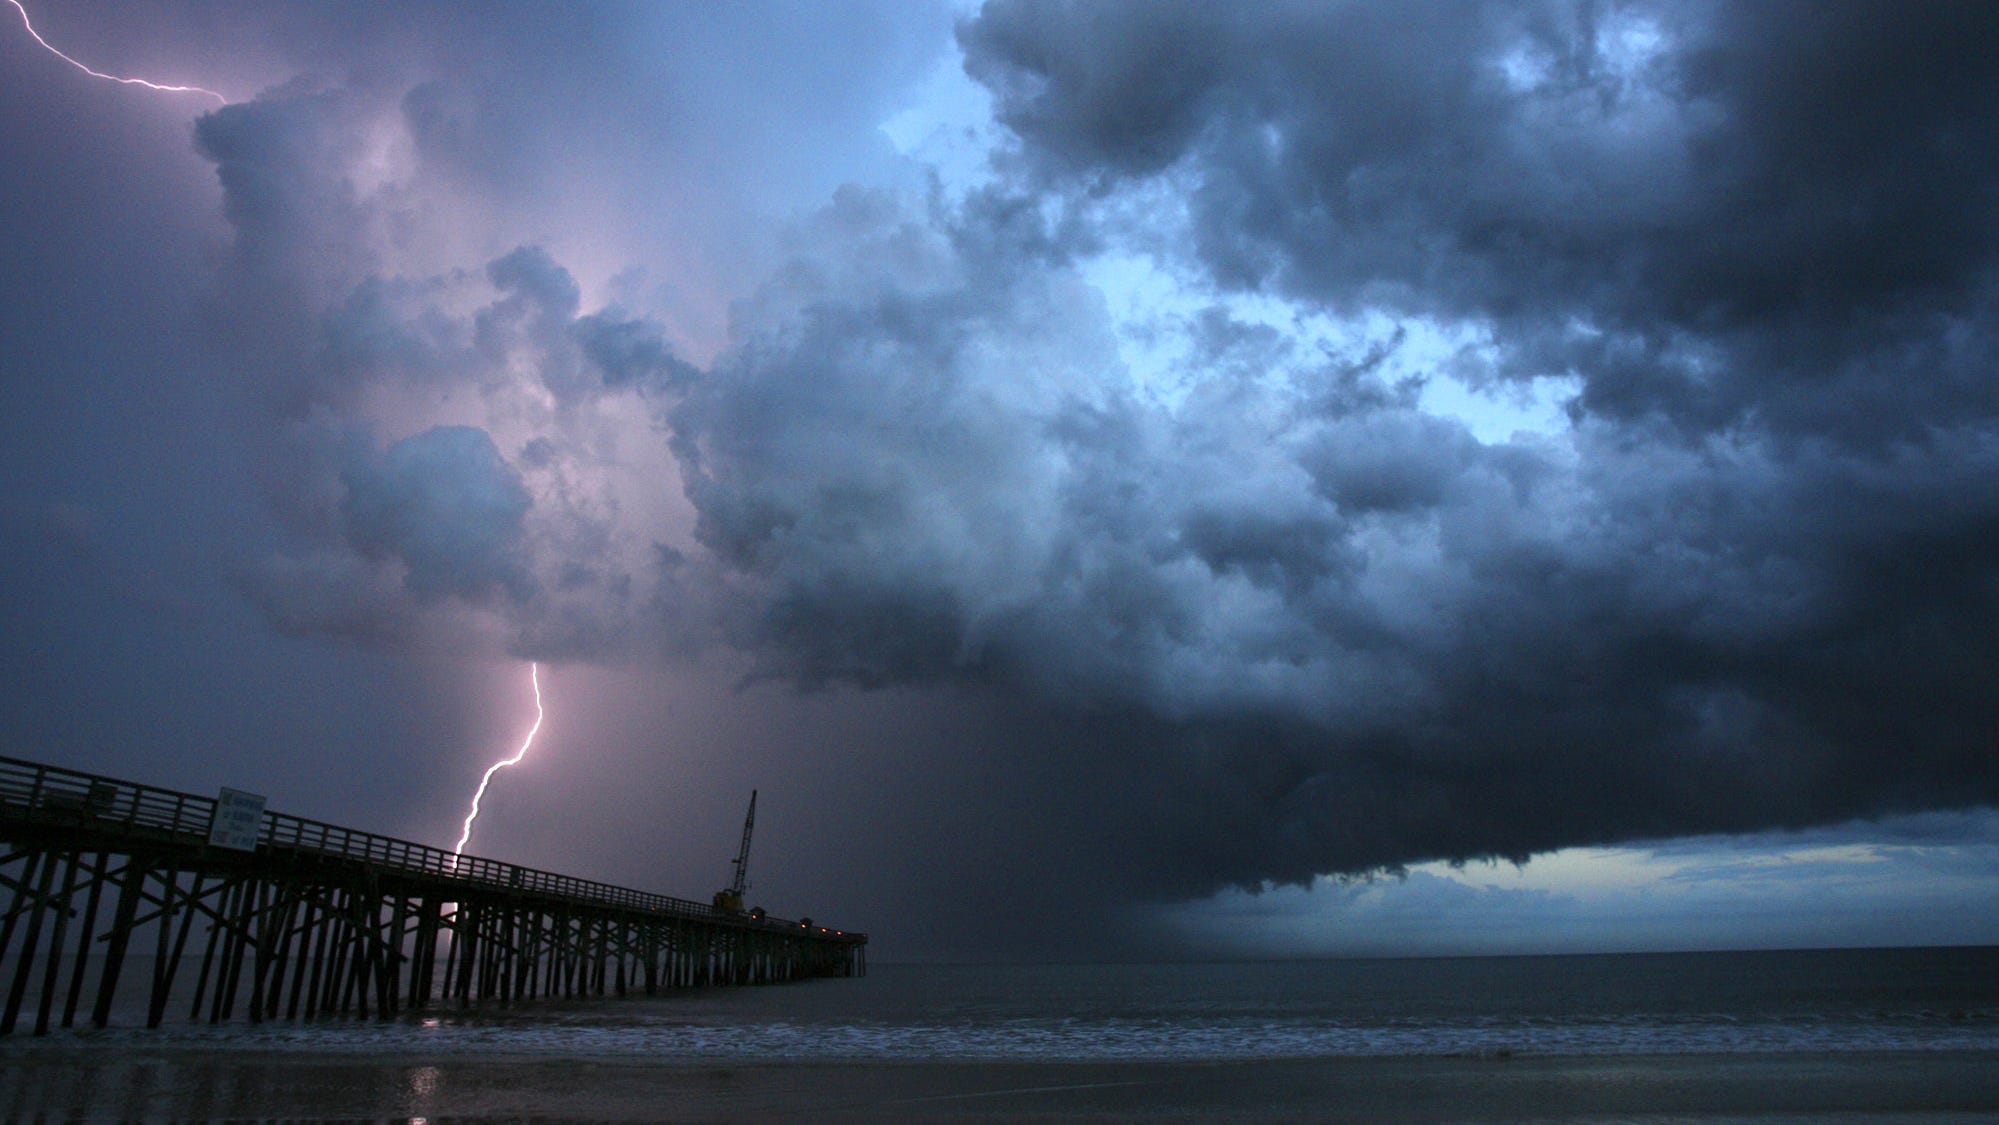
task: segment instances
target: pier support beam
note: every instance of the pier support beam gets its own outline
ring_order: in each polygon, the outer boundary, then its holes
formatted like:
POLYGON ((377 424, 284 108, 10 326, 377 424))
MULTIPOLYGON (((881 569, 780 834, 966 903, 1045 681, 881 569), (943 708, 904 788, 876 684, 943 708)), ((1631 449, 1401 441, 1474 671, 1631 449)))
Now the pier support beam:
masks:
POLYGON ((14 1033, 31 1003, 35 1035, 72 1025, 86 1003, 96 1028, 117 1023, 115 999, 133 939, 150 940, 153 951, 144 1025, 160 1026, 170 1003, 184 1003, 191 1021, 359 1016, 386 1019, 439 1002, 512 1004, 547 998, 596 998, 721 985, 763 984, 812 976, 864 975, 865 936, 715 910, 708 905, 522 868, 312 821, 266 812, 255 850, 235 850, 209 842, 215 800, 0 756, 0 986, 0 1035, 14 1033), (189 940, 199 927, 203 939, 191 990, 178 989, 189 940))

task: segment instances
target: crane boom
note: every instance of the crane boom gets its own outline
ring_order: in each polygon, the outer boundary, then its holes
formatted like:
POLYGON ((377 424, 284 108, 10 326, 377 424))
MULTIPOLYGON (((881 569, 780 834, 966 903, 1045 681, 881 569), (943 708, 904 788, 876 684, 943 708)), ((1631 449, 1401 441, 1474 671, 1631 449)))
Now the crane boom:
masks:
MULTIPOLYGON (((755 817, 757 791, 753 789, 744 824, 739 852, 733 862, 735 873, 731 884, 713 896, 713 906, 717 911, 733 914, 743 913, 743 897, 748 887, 747 869, 755 817)), ((761 915, 760 909, 752 914, 761 915)))
POLYGON ((747 864, 750 853, 755 816, 757 791, 753 789, 743 829, 739 853, 734 862, 735 874, 731 890, 739 897, 747 891, 747 864))

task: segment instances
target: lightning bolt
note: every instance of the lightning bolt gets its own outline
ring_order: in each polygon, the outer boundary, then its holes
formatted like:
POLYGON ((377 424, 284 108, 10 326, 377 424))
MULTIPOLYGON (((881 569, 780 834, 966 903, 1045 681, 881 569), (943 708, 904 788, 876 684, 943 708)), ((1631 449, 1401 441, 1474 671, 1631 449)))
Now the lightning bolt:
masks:
POLYGON ((195 93, 214 98, 219 103, 226 106, 230 101, 222 94, 199 86, 162 84, 135 77, 126 77, 99 72, 56 48, 40 35, 33 26, 28 12, 20 0, 6 0, 20 13, 24 26, 32 38, 45 49, 76 68, 93 77, 122 84, 135 85, 162 92, 173 93, 195 93))
POLYGON ((479 783, 471 802, 470 811, 464 821, 461 835, 453 848, 454 862, 460 856, 469 838, 473 824, 480 812, 480 803, 492 778, 499 770, 518 764, 528 752, 542 724, 544 713, 538 679, 538 663, 531 663, 531 683, 533 687, 537 714, 536 718, 519 749, 513 756, 496 762, 486 770, 479 783))

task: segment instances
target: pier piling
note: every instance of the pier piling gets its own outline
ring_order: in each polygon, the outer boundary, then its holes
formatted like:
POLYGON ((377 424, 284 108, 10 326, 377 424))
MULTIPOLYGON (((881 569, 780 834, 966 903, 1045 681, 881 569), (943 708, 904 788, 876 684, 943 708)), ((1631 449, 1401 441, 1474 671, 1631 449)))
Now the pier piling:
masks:
POLYGON ((866 935, 716 909, 711 905, 512 865, 279 813, 261 813, 253 849, 214 843, 217 800, 0 756, 0 887, 9 896, 0 920, 0 1035, 13 1034, 31 1000, 34 1035, 73 1025, 87 998, 91 1024, 107 1027, 134 935, 145 933, 153 950, 145 1026, 162 1024, 187 953, 199 952, 188 1018, 212 1022, 352 1016, 386 1019, 439 1002, 504 1004, 547 997, 603 997, 723 984, 762 984, 808 977, 864 975, 866 935))

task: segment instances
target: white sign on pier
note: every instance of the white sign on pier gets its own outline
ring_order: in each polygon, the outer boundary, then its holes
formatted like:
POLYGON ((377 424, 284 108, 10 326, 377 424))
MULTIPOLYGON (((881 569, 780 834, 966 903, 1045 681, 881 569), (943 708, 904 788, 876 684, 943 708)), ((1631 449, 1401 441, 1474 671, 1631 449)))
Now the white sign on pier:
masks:
POLYGON ((261 821, 266 801, 264 796, 223 787, 217 801, 207 840, 211 845, 245 851, 254 851, 257 846, 261 821))

